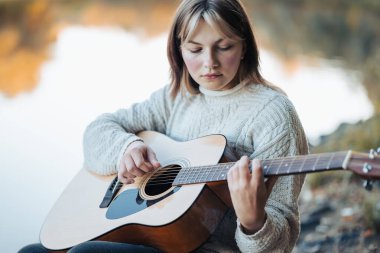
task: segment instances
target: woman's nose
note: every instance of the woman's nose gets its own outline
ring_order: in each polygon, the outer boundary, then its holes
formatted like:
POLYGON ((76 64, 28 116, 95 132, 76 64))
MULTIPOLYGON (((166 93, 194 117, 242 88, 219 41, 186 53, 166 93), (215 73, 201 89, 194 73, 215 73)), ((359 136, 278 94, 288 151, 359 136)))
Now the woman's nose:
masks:
POLYGON ((204 58, 204 67, 208 69, 212 69, 216 68, 219 64, 218 65, 218 60, 217 60, 215 52, 212 51, 214 50, 206 50, 204 58))

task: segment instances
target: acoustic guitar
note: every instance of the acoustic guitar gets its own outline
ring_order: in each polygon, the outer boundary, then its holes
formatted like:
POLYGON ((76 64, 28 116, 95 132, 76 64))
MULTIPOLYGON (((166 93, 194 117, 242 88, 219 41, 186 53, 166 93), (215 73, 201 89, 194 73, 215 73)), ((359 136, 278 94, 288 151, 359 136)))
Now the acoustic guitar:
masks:
MULTIPOLYGON (((122 242, 151 246, 166 252, 190 252, 204 243, 213 232, 231 204, 226 183, 227 172, 234 163, 219 163, 225 148, 226 140, 223 135, 212 135, 184 142, 177 142, 162 134, 150 131, 143 131, 139 135, 155 152, 162 166, 153 172, 136 179, 134 184, 124 185, 119 183, 116 176, 102 176, 94 174, 85 169, 80 170, 61 195, 49 213, 42 227, 40 234, 40 242, 49 250, 64 251, 80 243, 91 240, 98 240, 122 242)), ((278 175, 286 175, 336 170, 349 170, 366 179, 375 180, 380 178, 380 159, 374 150, 367 154, 350 151, 307 155, 263 160, 262 165, 265 176, 278 175)))

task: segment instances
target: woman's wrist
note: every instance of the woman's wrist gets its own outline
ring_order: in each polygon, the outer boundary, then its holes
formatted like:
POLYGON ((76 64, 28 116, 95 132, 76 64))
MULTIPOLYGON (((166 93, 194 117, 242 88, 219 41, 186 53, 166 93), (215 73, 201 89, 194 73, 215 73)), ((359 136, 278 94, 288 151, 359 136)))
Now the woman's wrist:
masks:
POLYGON ((255 234, 256 233, 263 228, 264 225, 266 221, 266 213, 263 219, 248 225, 249 224, 244 224, 240 222, 241 230, 242 230, 244 234, 251 235, 255 234))

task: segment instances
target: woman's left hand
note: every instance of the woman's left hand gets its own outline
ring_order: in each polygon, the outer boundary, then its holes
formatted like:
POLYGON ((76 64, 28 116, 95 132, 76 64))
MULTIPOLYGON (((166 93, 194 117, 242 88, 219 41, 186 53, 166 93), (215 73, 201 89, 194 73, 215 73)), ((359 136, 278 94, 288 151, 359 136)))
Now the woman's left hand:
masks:
POLYGON ((266 181, 264 181, 263 171, 259 160, 252 160, 252 174, 249 170, 249 160, 247 156, 243 156, 228 172, 227 180, 232 202, 237 216, 243 229, 246 234, 254 234, 262 228, 266 220, 266 213, 264 208, 268 198, 277 179, 277 177, 271 177, 266 181))

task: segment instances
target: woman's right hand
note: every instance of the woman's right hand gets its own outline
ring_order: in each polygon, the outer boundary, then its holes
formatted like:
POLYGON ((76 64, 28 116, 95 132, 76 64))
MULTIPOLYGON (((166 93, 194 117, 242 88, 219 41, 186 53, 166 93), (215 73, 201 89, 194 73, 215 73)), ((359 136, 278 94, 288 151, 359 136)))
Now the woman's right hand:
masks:
POLYGON ((118 174, 118 178, 120 182, 127 184, 134 183, 134 178, 141 176, 152 171, 161 166, 157 159, 155 154, 153 150, 142 141, 135 141, 130 144, 126 150, 120 163, 118 174))

